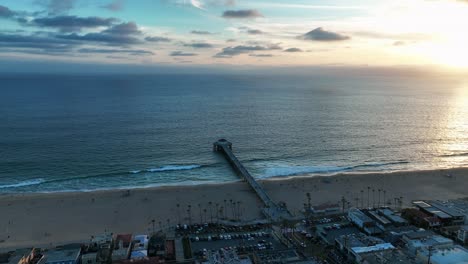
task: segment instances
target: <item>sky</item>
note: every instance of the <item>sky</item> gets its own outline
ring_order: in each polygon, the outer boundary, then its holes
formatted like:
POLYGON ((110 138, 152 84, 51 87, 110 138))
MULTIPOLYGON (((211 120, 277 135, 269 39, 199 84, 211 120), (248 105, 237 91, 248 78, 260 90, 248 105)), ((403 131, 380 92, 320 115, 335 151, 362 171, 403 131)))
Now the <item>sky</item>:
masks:
POLYGON ((0 64, 3 68, 18 67, 27 64, 34 68, 49 63, 116 65, 161 66, 221 67, 238 66, 286 67, 319 66, 434 66, 458 69, 468 69, 468 0, 280 0, 276 1, 254 0, 0 0, 0 64))

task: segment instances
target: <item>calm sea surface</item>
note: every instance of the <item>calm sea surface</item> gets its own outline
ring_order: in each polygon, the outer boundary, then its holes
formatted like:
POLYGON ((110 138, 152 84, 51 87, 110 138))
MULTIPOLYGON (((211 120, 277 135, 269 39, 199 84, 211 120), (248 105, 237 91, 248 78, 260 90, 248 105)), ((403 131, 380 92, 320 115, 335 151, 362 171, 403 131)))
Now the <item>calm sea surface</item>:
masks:
POLYGON ((234 152, 256 178, 284 176, 422 169, 468 166, 468 82, 454 78, 377 76, 361 77, 326 75, 296 76, 236 75, 135 75, 77 76, 3 75, 0 79, 0 193, 68 191, 125 188, 165 185, 179 185, 234 181, 238 179, 221 156, 212 152, 212 143, 223 136, 234 143, 234 152))

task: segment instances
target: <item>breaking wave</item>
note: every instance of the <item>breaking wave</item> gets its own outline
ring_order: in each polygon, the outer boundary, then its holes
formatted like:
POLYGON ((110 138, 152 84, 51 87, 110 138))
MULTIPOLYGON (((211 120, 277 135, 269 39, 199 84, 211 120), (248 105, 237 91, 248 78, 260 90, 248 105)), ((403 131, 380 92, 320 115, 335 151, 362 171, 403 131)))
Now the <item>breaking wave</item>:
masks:
POLYGON ((0 189, 16 188, 28 186, 34 185, 38 185, 43 183, 46 182, 44 179, 34 179, 32 180, 28 180, 13 184, 1 185, 0 184, 0 189))
POLYGON ((169 165, 160 167, 154 168, 152 168, 144 170, 136 170, 130 171, 130 173, 135 174, 141 173, 144 172, 148 172, 153 173, 158 172, 171 171, 190 170, 191 170, 203 167, 201 166, 203 165, 169 165))
POLYGON ((406 161, 396 161, 398 162, 380 163, 375 163, 363 164, 352 166, 293 166, 277 167, 267 168, 265 172, 261 177, 263 178, 281 176, 290 176, 303 174, 324 173, 324 174, 331 173, 336 173, 349 171, 358 170, 366 168, 370 168, 383 167, 392 165, 407 164, 410 162, 406 161))

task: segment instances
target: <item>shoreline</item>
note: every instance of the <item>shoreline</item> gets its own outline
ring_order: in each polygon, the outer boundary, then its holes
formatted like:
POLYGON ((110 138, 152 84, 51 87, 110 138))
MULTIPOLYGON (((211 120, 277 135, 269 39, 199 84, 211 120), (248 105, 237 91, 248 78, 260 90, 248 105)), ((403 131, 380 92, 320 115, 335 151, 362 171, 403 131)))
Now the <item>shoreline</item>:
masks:
MULTIPOLYGON (((210 221, 209 211, 203 213, 203 209, 216 208, 227 206, 223 213, 230 219, 229 201, 240 202, 242 221, 249 221, 261 218, 262 205, 246 183, 239 181, 235 182, 182 186, 171 186, 131 189, 129 193, 125 189, 88 192, 44 193, 31 193, 0 195, 0 207, 4 216, 0 220, 0 249, 45 245, 57 245, 89 239, 91 235, 98 235, 106 230, 115 233, 148 233, 152 218, 164 226, 174 225, 178 222, 188 223, 187 207, 191 206, 191 218, 193 223, 210 221)), ((375 197, 378 189, 387 191, 385 200, 391 200, 395 197, 403 197, 403 202, 406 206, 416 199, 439 199, 444 200, 468 197, 468 168, 455 168, 434 170, 355 174, 341 173, 330 176, 300 176, 282 177, 259 180, 270 197, 276 202, 285 202, 289 210, 294 214, 298 214, 306 200, 306 192, 311 194, 312 206, 328 202, 337 203, 344 197, 355 207, 356 198, 366 198, 368 187, 375 189, 375 197)), ((365 199, 357 202, 358 205, 365 205, 371 202, 365 199)))
MULTIPOLYGON (((237 180, 219 182, 215 181, 203 182, 188 184, 179 184, 177 183, 165 185, 136 186, 132 187, 107 188, 84 190, 72 190, 50 191, 26 192, 0 192, 0 200, 4 197, 15 197, 43 195, 66 194, 95 193, 100 193, 124 191, 130 190, 131 191, 138 191, 151 189, 168 188, 180 188, 200 186, 201 187, 205 186, 222 185, 237 183, 242 182, 241 178, 237 180)), ((256 178, 256 181, 260 182, 281 181, 285 181, 306 178, 304 179, 315 178, 323 178, 351 176, 358 175, 386 175, 390 174, 422 172, 422 173, 441 172, 445 171, 450 172, 454 170, 468 170, 468 166, 466 167, 445 168, 431 169, 400 170, 380 171, 355 171, 341 172, 326 174, 306 173, 274 176, 263 178, 256 178)))

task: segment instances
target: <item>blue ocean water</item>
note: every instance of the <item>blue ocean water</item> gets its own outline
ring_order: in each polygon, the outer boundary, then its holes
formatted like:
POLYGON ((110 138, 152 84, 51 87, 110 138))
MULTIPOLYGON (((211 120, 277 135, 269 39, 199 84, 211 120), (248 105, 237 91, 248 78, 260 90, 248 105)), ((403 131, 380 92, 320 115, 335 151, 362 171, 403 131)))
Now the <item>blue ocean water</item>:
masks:
POLYGON ((315 74, 303 75, 168 74, 164 75, 4 75, 0 76, 0 193, 79 191, 171 185, 180 185, 234 181, 238 179, 221 156, 212 152, 212 143, 219 138, 225 137, 234 143, 234 151, 250 172, 257 178, 285 176, 443 168, 464 166, 468 165, 468 82, 457 78, 383 75, 327 75, 315 74))

